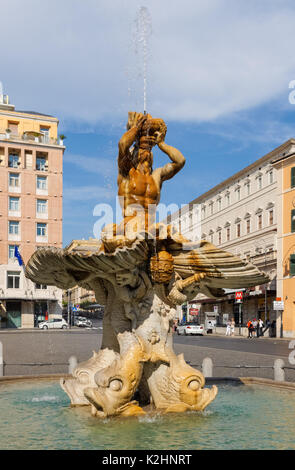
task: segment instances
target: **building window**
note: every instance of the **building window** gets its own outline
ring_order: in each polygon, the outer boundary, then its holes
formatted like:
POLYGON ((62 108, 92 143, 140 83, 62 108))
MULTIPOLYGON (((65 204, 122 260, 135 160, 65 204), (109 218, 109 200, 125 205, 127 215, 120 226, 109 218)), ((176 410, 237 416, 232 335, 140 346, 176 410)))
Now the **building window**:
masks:
POLYGON ((258 229, 261 230, 262 228, 262 214, 259 214, 258 217, 258 229))
POLYGON ((290 257, 290 276, 295 276, 295 254, 291 254, 290 257))
POLYGON ((39 176, 37 176, 37 189, 44 190, 48 189, 47 188, 47 177, 39 176))
POLYGON ((269 225, 273 225, 274 221, 274 214, 273 210, 270 210, 269 213, 269 225))
POLYGON ((230 227, 227 227, 226 234, 227 232, 227 241, 230 241, 230 227))
POLYGON ((204 207, 206 206, 202 207, 202 219, 205 219, 206 215, 206 207, 204 207))
POLYGON ((240 201, 241 197, 241 193, 240 188, 237 188, 236 191, 236 200, 239 201, 240 201))
POLYGON ((19 222, 17 221, 10 221, 8 222, 9 226, 9 234, 12 235, 19 235, 19 222))
POLYGON ((37 223, 37 236, 42 237, 48 236, 47 235, 47 224, 43 223, 37 223))
POLYGON ((36 207, 37 213, 42 214, 47 214, 48 210, 47 209, 47 200, 45 200, 37 199, 37 203, 36 207))
POLYGON ((214 205, 212 201, 209 206, 210 208, 210 214, 213 215, 214 211, 214 205))
POLYGON ((20 162, 19 161, 19 155, 17 154, 11 154, 13 153, 9 154, 8 162, 8 166, 12 168, 18 168, 20 162))
POLYGON ((40 131, 43 135, 43 142, 45 143, 49 143, 50 137, 49 138, 50 132, 50 128, 48 127, 41 127, 40 125, 40 131))
POLYGON ((20 198, 18 197, 9 197, 9 211, 11 211, 18 212, 20 209, 20 198))
POLYGON ((43 284, 40 284, 36 283, 35 286, 35 288, 39 290, 40 289, 45 290, 47 289, 47 285, 43 284))
POLYGON ((20 175, 16 173, 9 173, 9 186, 14 187, 19 187, 20 175))
POLYGON ((219 246, 222 242, 222 234, 221 229, 218 234, 218 236, 219 246))
POLYGON ((17 245, 9 245, 8 252, 8 257, 9 259, 13 259, 15 258, 14 254, 15 256, 15 248, 16 246, 19 252, 19 246, 17 245))
POLYGON ((41 171, 47 171, 47 161, 45 157, 37 157, 36 160, 36 170, 41 171))
POLYGON ((221 211, 222 207, 222 201, 220 197, 218 200, 218 210, 221 211))
POLYGON ((291 232, 294 233, 295 231, 295 210, 294 208, 291 212, 291 232))
POLYGON ((262 188, 262 176, 259 176, 258 179, 258 189, 261 190, 262 188))
POLYGON ((250 219, 247 219, 246 224, 247 235, 248 234, 250 234, 251 230, 251 223, 250 219))
POLYGON ((227 193, 226 196, 226 201, 228 207, 230 204, 230 193, 227 193))
POLYGON ((246 190, 247 196, 249 196, 251 191, 251 187, 250 182, 247 182, 246 186, 246 190))
POLYGON ((8 122, 8 127, 10 130, 12 135, 17 136, 18 134, 18 123, 16 122, 8 122))
POLYGON ((239 238, 241 235, 241 225, 239 222, 237 225, 237 237, 239 238))
POLYGON ((20 285, 20 272, 8 271, 7 274, 7 288, 12 289, 10 288, 19 289, 20 285))
POLYGON ((294 188, 295 186, 295 167, 292 167, 291 170, 291 188, 294 188))
POLYGON ((269 173, 269 182, 271 185, 274 181, 274 176, 273 171, 272 169, 269 173))

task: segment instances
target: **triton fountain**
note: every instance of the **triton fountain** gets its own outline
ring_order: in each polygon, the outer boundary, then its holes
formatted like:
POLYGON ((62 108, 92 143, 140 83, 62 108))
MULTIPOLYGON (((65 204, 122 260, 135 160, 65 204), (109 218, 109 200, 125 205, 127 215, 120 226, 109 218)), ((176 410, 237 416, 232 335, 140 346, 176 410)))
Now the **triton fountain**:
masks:
POLYGON ((65 249, 49 248, 39 249, 33 254, 26 267, 26 276, 35 282, 67 289, 77 285, 94 290, 97 302, 105 306, 102 346, 89 360, 76 366, 72 378, 61 379, 61 385, 75 407, 89 405, 92 415, 97 417, 143 415, 147 407, 166 413, 204 410, 216 397, 218 387, 206 388, 203 374, 186 363, 183 356, 174 354, 172 340, 172 325, 176 306, 193 299, 199 292, 215 299, 224 295, 224 288, 240 288, 264 284, 268 278, 254 266, 204 240, 193 242, 185 238, 170 225, 155 222, 155 209, 160 200, 161 189, 163 182, 172 178, 184 167, 185 159, 180 151, 164 142, 167 130, 165 122, 146 113, 129 112, 127 130, 119 141, 118 170, 118 192, 122 206, 123 218, 122 223, 105 226, 101 234, 101 239, 75 240, 65 249), (156 146, 169 157, 170 162, 160 168, 153 169, 153 158, 152 149, 156 146))

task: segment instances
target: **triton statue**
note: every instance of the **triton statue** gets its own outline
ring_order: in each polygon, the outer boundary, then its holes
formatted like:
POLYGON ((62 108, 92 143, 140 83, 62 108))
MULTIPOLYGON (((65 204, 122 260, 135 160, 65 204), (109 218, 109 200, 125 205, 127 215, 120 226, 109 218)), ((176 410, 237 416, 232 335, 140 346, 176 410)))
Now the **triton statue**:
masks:
POLYGON ((90 359, 76 367, 71 378, 61 379, 61 386, 68 395, 73 406, 85 405, 90 407, 92 415, 102 417, 119 415, 124 416, 144 414, 146 405, 165 412, 183 412, 189 410, 203 410, 216 397, 217 387, 205 388, 205 380, 202 373, 185 363, 183 355, 176 355, 173 350, 172 339, 172 328, 176 306, 193 299, 200 292, 211 298, 223 297, 225 288, 240 288, 264 284, 268 279, 255 266, 203 240, 192 242, 186 239, 170 225, 155 224, 155 210, 150 208, 159 204, 162 182, 171 178, 184 166, 185 159, 179 151, 165 143, 166 126, 163 120, 138 113, 129 113, 127 131, 120 140, 118 162, 119 171, 118 184, 124 219, 120 225, 113 224, 104 229, 99 240, 74 240, 66 249, 46 248, 40 249, 33 254, 26 268, 26 276, 35 282, 67 289, 77 285, 94 290, 97 302, 105 306, 103 322, 103 335, 101 348, 90 359), (152 169, 152 149, 156 144, 172 160, 161 168, 152 169))

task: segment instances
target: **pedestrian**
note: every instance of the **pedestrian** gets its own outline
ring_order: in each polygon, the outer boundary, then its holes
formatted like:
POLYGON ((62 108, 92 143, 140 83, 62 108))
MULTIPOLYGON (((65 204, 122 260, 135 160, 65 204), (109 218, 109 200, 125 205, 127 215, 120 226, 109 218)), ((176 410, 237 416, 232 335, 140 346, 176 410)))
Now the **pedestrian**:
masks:
POLYGON ((230 336, 231 332, 231 325, 229 321, 228 320, 226 327, 226 336, 230 336))
POLYGON ((257 336, 257 325, 258 323, 255 317, 252 323, 253 325, 253 333, 255 330, 257 336))
MULTIPOLYGON (((270 329, 270 327, 271 323, 269 319, 268 320, 267 318, 265 327, 263 331, 263 336, 265 332, 269 329, 270 329)), ((269 336, 271 336, 271 332, 269 330, 269 336)))
POLYGON ((254 331, 253 325, 251 320, 249 320, 247 324, 248 330, 248 338, 253 338, 253 329, 254 331))
POLYGON ((261 318, 260 318, 258 322, 258 328, 259 336, 263 336, 263 330, 264 324, 261 318))
POLYGON ((234 336, 235 328, 235 322, 233 317, 232 320, 230 324, 230 335, 233 336, 234 336))

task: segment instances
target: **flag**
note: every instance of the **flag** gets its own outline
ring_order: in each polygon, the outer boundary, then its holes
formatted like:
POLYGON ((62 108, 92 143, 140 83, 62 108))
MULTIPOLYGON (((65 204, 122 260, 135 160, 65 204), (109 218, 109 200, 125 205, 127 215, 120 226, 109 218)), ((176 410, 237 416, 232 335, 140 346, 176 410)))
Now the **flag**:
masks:
POLYGON ((19 247, 15 246, 14 255, 15 258, 17 258, 19 265, 20 266, 24 266, 24 263, 20 253, 19 254, 18 248, 19 247))

